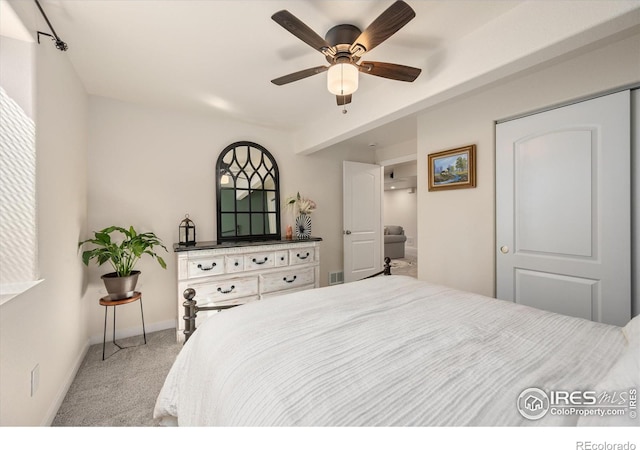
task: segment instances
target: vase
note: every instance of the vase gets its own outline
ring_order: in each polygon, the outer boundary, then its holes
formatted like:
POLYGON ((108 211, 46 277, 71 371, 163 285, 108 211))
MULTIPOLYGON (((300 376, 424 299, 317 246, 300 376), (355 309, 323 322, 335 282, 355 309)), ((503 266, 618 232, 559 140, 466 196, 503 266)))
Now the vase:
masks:
POLYGON ((299 214, 296 219, 296 239, 308 239, 311 235, 311 219, 309 215, 303 214, 299 214))

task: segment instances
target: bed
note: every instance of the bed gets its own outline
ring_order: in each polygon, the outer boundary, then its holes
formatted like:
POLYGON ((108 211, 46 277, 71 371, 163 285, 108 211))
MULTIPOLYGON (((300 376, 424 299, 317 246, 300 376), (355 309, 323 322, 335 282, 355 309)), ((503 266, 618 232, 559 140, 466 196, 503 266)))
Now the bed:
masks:
MULTIPOLYGON (((527 389, 583 391, 604 388, 628 389, 638 386, 638 319, 623 328, 565 316, 424 282, 405 276, 392 275, 269 298, 217 313, 206 320, 184 345, 168 375, 156 403, 153 416, 163 425, 198 426, 466 426, 599 425, 611 423, 607 419, 548 414, 534 421, 519 413, 520 395, 527 389)), ((638 423, 627 416, 613 419, 632 425, 638 423)))

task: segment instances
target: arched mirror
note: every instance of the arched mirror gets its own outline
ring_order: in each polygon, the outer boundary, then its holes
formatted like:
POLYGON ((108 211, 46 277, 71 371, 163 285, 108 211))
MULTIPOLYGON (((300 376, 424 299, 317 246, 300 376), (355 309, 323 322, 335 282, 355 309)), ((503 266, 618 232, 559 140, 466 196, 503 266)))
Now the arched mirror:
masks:
POLYGON ((275 159, 265 148, 253 142, 241 141, 232 144, 225 148, 218 158, 216 166, 217 231, 218 241, 257 240, 280 239, 280 205, 278 168, 275 159))

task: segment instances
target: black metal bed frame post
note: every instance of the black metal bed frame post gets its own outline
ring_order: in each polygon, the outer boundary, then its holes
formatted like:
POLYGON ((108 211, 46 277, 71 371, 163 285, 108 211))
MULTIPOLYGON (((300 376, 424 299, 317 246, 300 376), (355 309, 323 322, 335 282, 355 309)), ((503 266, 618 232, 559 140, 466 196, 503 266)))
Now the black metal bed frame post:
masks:
POLYGON ((389 257, 385 257, 384 260, 384 269, 381 271, 360 279, 363 280, 376 277, 380 275, 391 275, 391 268, 390 263, 391 259, 389 257))
POLYGON ((386 275, 391 275, 391 268, 390 263, 391 261, 390 257, 385 257, 384 260, 384 267, 383 274, 386 275))
POLYGON ((184 310, 184 314, 183 318, 185 327, 184 325, 185 344, 196 330, 196 319, 198 311, 219 311, 232 308, 239 305, 225 305, 207 306, 201 307, 197 306, 197 302, 194 298, 196 294, 195 290, 192 288, 187 288, 183 293, 183 297, 185 298, 185 302, 183 302, 184 310))
POLYGON ((185 327, 184 326, 185 343, 191 335, 195 330, 195 324, 197 309, 195 300, 188 300, 183 303, 184 309, 184 314, 183 318, 185 327))
POLYGON ((194 299, 196 292, 193 288, 187 288, 183 293, 183 297, 185 298, 185 302, 183 303, 184 309, 184 314, 183 318, 184 322, 184 327, 185 343, 194 331, 196 327, 195 323, 197 312, 197 303, 194 299))

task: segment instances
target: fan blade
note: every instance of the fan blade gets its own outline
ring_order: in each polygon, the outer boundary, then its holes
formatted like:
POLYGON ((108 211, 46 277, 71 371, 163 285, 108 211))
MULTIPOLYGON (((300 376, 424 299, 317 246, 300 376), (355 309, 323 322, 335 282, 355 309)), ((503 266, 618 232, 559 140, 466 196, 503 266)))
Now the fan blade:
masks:
POLYGON ((329 66, 318 66, 316 67, 307 69, 293 73, 271 80, 271 82, 279 86, 299 80, 328 70, 329 66))
POLYGON ((351 94, 344 96, 338 95, 336 96, 337 104, 338 106, 342 106, 351 103, 352 98, 352 94, 351 94))
POLYGON ((359 50, 363 53, 371 50, 394 34, 416 16, 415 12, 406 2, 398 0, 394 3, 377 18, 363 31, 350 48, 351 53, 355 53, 359 50))
POLYGON ((288 31, 313 48, 321 52, 325 49, 330 47, 326 40, 320 36, 295 16, 286 10, 282 10, 272 15, 272 19, 288 31))
POLYGON ((386 78, 401 81, 412 82, 421 74, 421 69, 408 66, 382 62, 365 61, 357 66, 360 72, 386 78))

